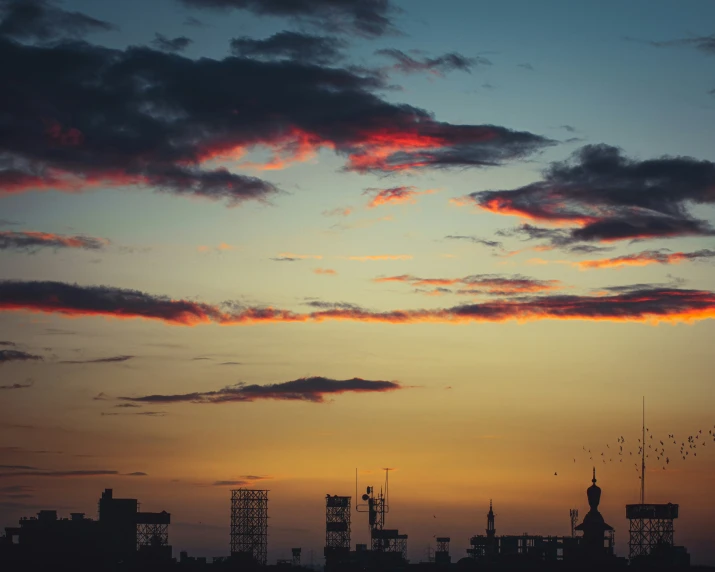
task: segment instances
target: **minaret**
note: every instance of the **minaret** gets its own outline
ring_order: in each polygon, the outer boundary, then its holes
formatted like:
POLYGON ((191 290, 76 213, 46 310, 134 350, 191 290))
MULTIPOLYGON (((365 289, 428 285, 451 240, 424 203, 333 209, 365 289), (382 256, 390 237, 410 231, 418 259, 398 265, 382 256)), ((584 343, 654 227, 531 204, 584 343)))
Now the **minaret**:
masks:
POLYGON ((601 497, 601 489, 597 485, 596 475, 594 466, 592 477, 592 486, 587 489, 587 496, 590 509, 581 524, 575 527, 575 530, 583 532, 580 543, 582 547, 584 555, 591 559, 596 558, 602 558, 606 556, 606 552, 604 548, 604 534, 614 529, 604 521, 603 517, 598 510, 601 497))
POLYGON ((492 504, 492 500, 490 498, 490 508, 487 516, 488 522, 486 532, 487 537, 491 538, 495 538, 495 516, 493 510, 492 504))

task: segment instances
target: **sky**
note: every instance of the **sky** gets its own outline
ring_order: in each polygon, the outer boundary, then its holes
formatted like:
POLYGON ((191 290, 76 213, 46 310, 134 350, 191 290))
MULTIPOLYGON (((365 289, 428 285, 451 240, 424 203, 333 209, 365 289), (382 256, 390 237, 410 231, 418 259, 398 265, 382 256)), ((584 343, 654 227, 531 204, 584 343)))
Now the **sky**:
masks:
MULTIPOLYGON (((450 536, 453 561, 465 556, 469 537, 484 531, 490 498, 495 504, 497 534, 570 534, 569 508, 585 515, 593 465, 603 492, 601 514, 616 530, 616 553, 629 552, 625 505, 639 501, 642 399, 646 417, 646 502, 679 503, 675 542, 687 546, 695 563, 715 565, 711 532, 715 524, 715 396, 713 381, 715 322, 715 35, 713 1, 630 0, 573 1, 281 0, 0 0, 0 58, 4 63, 0 112, 0 527, 46 508, 94 515, 102 489, 140 500, 142 510, 171 512, 170 540, 175 550, 208 557, 229 553, 230 489, 242 487, 269 489, 269 561, 289 557, 291 547, 302 546, 305 561, 322 559, 325 494, 354 495, 356 485, 380 487, 390 467, 389 526, 409 535, 408 556, 418 562, 437 536, 450 536)), ((353 512, 352 543, 369 541, 366 515, 353 512)))

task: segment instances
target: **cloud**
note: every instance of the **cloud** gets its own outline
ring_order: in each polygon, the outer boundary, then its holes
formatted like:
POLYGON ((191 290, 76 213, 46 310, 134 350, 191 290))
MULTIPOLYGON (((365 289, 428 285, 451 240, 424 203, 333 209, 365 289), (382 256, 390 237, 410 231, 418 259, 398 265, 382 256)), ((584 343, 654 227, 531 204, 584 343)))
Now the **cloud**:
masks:
POLYGON ((672 288, 641 288, 625 295, 611 296, 543 295, 529 298, 493 300, 479 304, 460 305, 447 308, 375 311, 333 308, 304 313, 270 307, 243 307, 223 309, 219 306, 185 300, 174 300, 137 291, 101 286, 85 287, 55 282, 0 281, 0 310, 21 310, 77 316, 99 316, 119 318, 139 318, 163 321, 168 324, 191 326, 201 324, 244 325, 266 323, 287 323, 345 321, 401 324, 426 322, 439 323, 498 322, 511 320, 528 321, 551 319, 605 320, 642 322, 687 321, 715 318, 715 291, 672 288))
POLYGON ((489 240, 473 236, 459 235, 449 235, 444 238, 450 240, 462 240, 469 241, 473 243, 478 244, 492 248, 502 249, 504 247, 500 241, 489 240))
POLYGON ((239 247, 225 243, 226 242, 220 242, 216 247, 210 246, 202 245, 196 248, 198 252, 205 253, 214 251, 219 253, 224 252, 235 250, 239 247))
POLYGON ((35 467, 22 465, 0 465, 0 470, 28 470, 26 471, 41 470, 35 467))
POLYGON ((379 261, 402 260, 409 260, 413 259, 413 255, 400 254, 398 255, 374 255, 354 256, 350 256, 346 257, 347 260, 363 262, 372 261, 379 261))
POLYGON ((395 32, 392 16, 399 11, 390 0, 210 0, 179 0, 189 7, 209 9, 235 9, 246 10, 260 16, 269 16, 286 17, 333 32, 349 33, 367 37, 375 37, 395 32))
POLYGON ((113 407, 118 408, 137 408, 141 407, 141 406, 134 404, 128 403, 124 403, 122 404, 118 404, 113 406, 113 407))
POLYGON ((520 63, 516 66, 529 71, 534 71, 534 70, 533 66, 529 63, 520 63))
POLYGON ((299 254, 284 252, 275 257, 269 259, 278 262, 293 262, 311 259, 320 260, 324 257, 321 255, 299 254))
MULTIPOLYGON (((35 361, 44 359, 40 356, 34 355, 23 351, 15 350, 0 350, 0 364, 7 363, 11 361, 35 361)), ((0 296, 0 307, 2 307, 3 301, 0 296)))
POLYGON ((14 347, 18 344, 13 343, 15 342, 5 341, 0 341, 0 346, 3 346, 14 347))
POLYGON ((347 207, 343 208, 339 207, 334 209, 324 211, 321 213, 325 216, 341 216, 345 217, 350 215, 353 211, 352 207, 347 207))
POLYGON ((254 168, 273 169, 309 159, 324 149, 345 158, 345 171, 386 173, 431 168, 489 167, 524 158, 554 143, 542 136, 492 125, 459 125, 438 121, 428 111, 405 104, 390 103, 375 93, 385 86, 374 74, 363 75, 347 69, 309 65, 293 61, 264 61, 238 57, 192 59, 136 45, 122 51, 74 41, 46 46, 28 46, 0 39, 0 60, 14 63, 4 69, 5 109, 4 146, 0 154, 0 188, 4 194, 48 190, 66 192, 104 188, 146 188, 175 195, 225 202, 231 207, 250 200, 267 201, 281 192, 274 184, 259 178, 232 172, 220 164, 241 165, 242 156, 253 150, 268 150, 273 157, 254 168))
POLYGON ((0 385, 0 390, 12 390, 29 388, 33 386, 33 382, 30 378, 24 382, 20 383, 15 383, 8 385, 0 385))
POLYGON ((314 308, 327 309, 335 309, 355 311, 363 311, 362 307, 358 305, 346 302, 330 302, 317 300, 313 300, 305 303, 307 305, 314 308))
POLYGON ((372 200, 368 203, 368 208, 374 208, 382 205, 397 204, 416 203, 415 197, 426 194, 432 194, 436 190, 430 189, 423 191, 417 191, 415 186, 400 186, 385 189, 371 188, 365 190, 364 194, 372 195, 372 200))
POLYGON ((185 36, 181 36, 171 39, 168 38, 159 33, 155 33, 155 38, 152 42, 152 45, 158 49, 165 52, 180 52, 185 50, 193 41, 185 36))
POLYGON ((223 362, 218 364, 218 365, 223 366, 227 366, 244 365, 240 362, 230 361, 226 362, 223 362))
MULTIPOLYGON (((82 470, 60 471, 26 470, 28 471, 22 471, 7 473, 0 473, 0 478, 15 477, 37 477, 60 478, 75 478, 101 476, 119 475, 119 471, 109 470, 82 470)), ((0 469, 4 468, 0 464, 0 469)))
POLYGON ((26 485, 13 485, 7 486, 0 487, 0 494, 7 495, 5 494, 34 492, 34 488, 30 487, 26 485))
POLYGON ((212 486, 246 486, 251 484, 256 481, 269 479, 272 477, 249 475, 241 476, 241 480, 225 480, 215 481, 212 486))
POLYGON ((671 252, 665 249, 658 250, 650 250, 637 253, 610 258, 591 260, 587 260, 571 263, 582 270, 606 268, 613 268, 625 266, 644 266, 654 264, 660 264, 664 265, 675 264, 685 261, 714 258, 715 256, 715 250, 704 249, 692 252, 671 252))
POLYGON ((319 36, 289 31, 283 31, 261 40, 244 37, 236 38, 231 41, 231 52, 237 56, 273 60, 286 59, 306 63, 312 63, 322 65, 334 64, 344 58, 343 50, 347 45, 346 41, 333 37, 319 36))
MULTIPOLYGON (((654 47, 680 47, 684 46, 689 47, 694 47, 699 50, 709 54, 715 54, 715 34, 707 36, 696 36, 689 38, 685 38, 663 41, 646 41, 644 42, 654 47)), ((632 41, 642 42, 643 41, 628 37, 624 39, 632 41)))
MULTIPOLYGON (((167 297, 150 295, 138 291, 101 286, 84 287, 58 282, 40 282, 0 281, 0 309, 58 313, 70 316, 89 316, 96 315, 120 318, 138 318, 157 319, 171 323, 194 324, 221 320, 222 313, 218 308, 205 304, 183 300, 173 300, 167 297)), ((8 354, 11 359, 40 359, 39 357, 11 350, 2 350, 0 354, 0 362, 6 361, 8 354), (16 353, 21 355, 13 358, 16 353)))
POLYGON ((129 355, 120 355, 118 356, 113 356, 104 358, 100 358, 87 360, 68 360, 60 361, 57 363, 64 364, 91 364, 112 363, 116 363, 125 362, 136 357, 129 355))
POLYGON ((0 250, 16 250, 35 251, 42 247, 59 248, 70 248, 94 250, 98 250, 103 248, 110 242, 104 239, 79 235, 77 236, 67 236, 50 233, 31 231, 9 232, 11 231, 0 231, 0 250))
POLYGON ((415 58, 398 49, 379 49, 374 54, 386 57, 394 61, 394 63, 389 69, 405 74, 410 74, 426 72, 439 77, 443 77, 445 73, 456 70, 471 73, 472 68, 477 66, 492 65, 488 59, 481 57, 467 57, 455 52, 448 53, 435 57, 429 57, 415 58))
POLYGON ((485 191, 473 193, 468 197, 480 207, 491 212, 567 226, 560 229, 547 229, 529 226, 521 227, 531 233, 531 238, 546 239, 556 246, 564 246, 579 242, 607 242, 630 239, 667 238, 683 236, 713 236, 715 231, 708 222, 692 217, 687 206, 694 204, 715 204, 715 163, 686 157, 664 157, 641 161, 626 158, 619 149, 606 145, 588 145, 575 152, 569 161, 553 163, 545 172, 543 180, 514 190, 485 191))
POLYGON ((79 12, 71 12, 63 10, 47 0, 0 0, 0 35, 18 40, 35 40, 46 41, 69 37, 74 38, 80 38, 90 33, 115 30, 115 26, 104 21, 93 18, 79 12))
POLYGON ((381 392, 398 390, 405 388, 397 382, 387 381, 375 381, 356 378, 345 380, 337 380, 321 377, 308 377, 286 382, 266 385, 250 385, 241 383, 214 391, 169 395, 149 395, 138 397, 119 397, 119 399, 132 402, 149 403, 176 403, 180 402, 205 403, 250 402, 264 399, 294 401, 306 401, 316 403, 324 403, 326 396, 336 395, 348 392, 354 393, 381 392))
POLYGON ((334 276, 338 274, 336 270, 328 268, 316 268, 312 271, 316 274, 321 275, 325 275, 334 276))
POLYGON ((145 472, 142 472, 138 471, 136 472, 128 473, 124 476, 128 476, 139 477, 147 476, 149 475, 145 472))
POLYGON ((461 285, 465 288, 457 292, 463 294, 483 293, 493 295, 510 295, 524 293, 532 293, 558 290, 562 284, 556 280, 539 280, 519 275, 509 276, 504 276, 492 274, 482 274, 456 278, 421 278, 411 275, 403 275, 379 277, 372 280, 377 283, 394 282, 407 283, 416 287, 433 286, 438 287, 436 294, 452 292, 446 289, 439 289, 439 287, 461 285))

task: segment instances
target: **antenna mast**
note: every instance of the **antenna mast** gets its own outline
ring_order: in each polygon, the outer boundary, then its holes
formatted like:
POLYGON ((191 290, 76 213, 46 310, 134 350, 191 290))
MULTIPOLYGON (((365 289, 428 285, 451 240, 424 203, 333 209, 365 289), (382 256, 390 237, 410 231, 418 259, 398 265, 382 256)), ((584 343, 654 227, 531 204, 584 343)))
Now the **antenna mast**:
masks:
POLYGON ((642 455, 641 476, 641 505, 645 504, 645 438, 645 411, 644 398, 643 396, 642 415, 642 444, 641 451, 642 455))

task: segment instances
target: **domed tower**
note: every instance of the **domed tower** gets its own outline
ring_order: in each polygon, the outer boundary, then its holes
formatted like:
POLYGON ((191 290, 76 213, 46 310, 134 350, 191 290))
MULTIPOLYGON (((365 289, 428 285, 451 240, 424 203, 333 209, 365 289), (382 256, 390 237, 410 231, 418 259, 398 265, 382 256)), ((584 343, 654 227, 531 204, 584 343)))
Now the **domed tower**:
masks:
POLYGON ((574 529, 583 533, 581 544, 582 544, 585 555, 591 558, 602 558, 608 554, 605 547, 605 533, 615 530, 604 521, 603 517, 598 510, 601 497, 601 488, 596 485, 595 466, 593 470, 592 484, 587 490, 587 496, 590 509, 581 524, 574 529))

